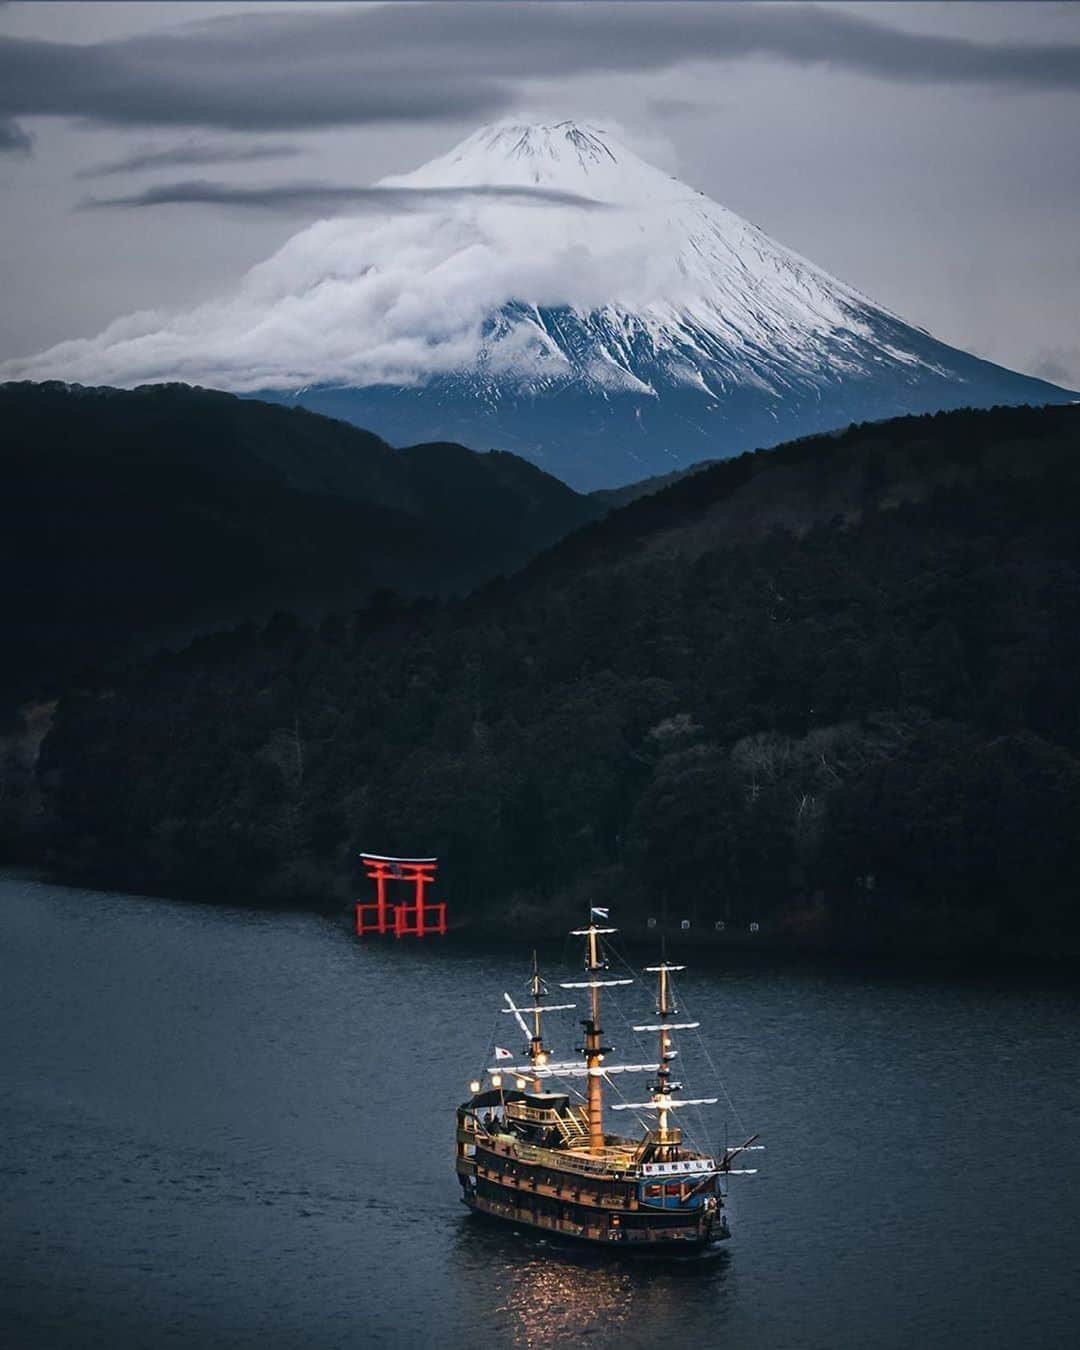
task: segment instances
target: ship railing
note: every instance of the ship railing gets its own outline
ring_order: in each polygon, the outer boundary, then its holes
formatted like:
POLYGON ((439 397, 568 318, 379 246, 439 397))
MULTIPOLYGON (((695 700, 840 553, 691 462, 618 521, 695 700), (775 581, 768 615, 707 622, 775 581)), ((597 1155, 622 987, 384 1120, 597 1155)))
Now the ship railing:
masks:
POLYGON ((610 1175, 612 1170, 625 1171, 635 1170, 635 1165, 624 1150, 607 1150, 587 1158, 558 1150, 553 1150, 520 1142, 498 1149, 508 1156, 515 1156, 524 1161, 538 1163, 560 1170, 567 1170, 594 1176, 610 1175))
POLYGON ((555 1125, 560 1124, 561 1118, 555 1108, 532 1108, 521 1102, 507 1102, 506 1107, 506 1114, 509 1118, 522 1120, 529 1123, 555 1125))

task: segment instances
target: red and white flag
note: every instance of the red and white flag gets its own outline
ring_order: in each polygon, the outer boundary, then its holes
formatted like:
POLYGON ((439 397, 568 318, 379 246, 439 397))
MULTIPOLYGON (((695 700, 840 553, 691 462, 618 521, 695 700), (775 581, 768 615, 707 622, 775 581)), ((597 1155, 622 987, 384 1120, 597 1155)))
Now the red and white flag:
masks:
POLYGON ((494 1048, 494 1053, 496 1060, 501 1060, 514 1058, 510 1050, 495 1045, 494 1048))

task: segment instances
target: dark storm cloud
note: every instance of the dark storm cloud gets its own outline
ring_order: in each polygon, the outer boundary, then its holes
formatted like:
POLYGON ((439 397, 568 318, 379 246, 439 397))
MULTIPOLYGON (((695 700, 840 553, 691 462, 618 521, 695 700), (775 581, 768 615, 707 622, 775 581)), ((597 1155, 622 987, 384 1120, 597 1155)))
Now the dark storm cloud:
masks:
POLYGON ((29 154, 32 148, 32 138, 19 124, 12 119, 0 116, 0 153, 16 153, 29 154))
POLYGON ((297 156, 303 152, 301 146, 284 143, 263 144, 247 146, 219 147, 208 145, 187 145, 158 150, 148 150, 134 153, 123 158, 89 167, 78 172, 75 177, 85 179, 156 168, 246 163, 297 156))
POLYGON ((247 130, 488 116, 511 106, 523 81, 607 72, 650 72, 688 61, 762 57, 910 82, 982 83, 1019 89, 1080 88, 1080 44, 993 43, 901 31, 867 15, 793 5, 409 4, 365 10, 252 13, 186 28, 87 45, 8 39, 0 41, 0 113, 84 117, 117 124, 202 125, 247 130))
POLYGON ((134 194, 103 198, 91 197, 80 203, 80 209, 197 204, 291 211, 329 210, 346 207, 351 211, 423 208, 432 204, 458 200, 491 199, 606 209, 603 203, 571 193, 541 188, 515 187, 408 188, 404 187, 354 187, 314 182, 302 182, 250 187, 242 187, 202 180, 191 180, 154 187, 134 194))
MULTIPOLYGON (((275 16, 244 16, 250 42, 238 48, 225 36, 156 35, 86 46, 11 39, 0 40, 0 113, 69 116, 122 125, 212 126, 238 130, 300 128, 393 121, 421 121, 490 114, 506 106, 510 95, 492 82, 474 81, 429 70, 424 78, 380 68, 371 55, 338 47, 339 42, 358 42, 357 34, 317 33, 325 49, 319 58, 271 40, 263 42, 262 25, 275 16)), ((340 22, 329 16, 330 28, 340 22)))

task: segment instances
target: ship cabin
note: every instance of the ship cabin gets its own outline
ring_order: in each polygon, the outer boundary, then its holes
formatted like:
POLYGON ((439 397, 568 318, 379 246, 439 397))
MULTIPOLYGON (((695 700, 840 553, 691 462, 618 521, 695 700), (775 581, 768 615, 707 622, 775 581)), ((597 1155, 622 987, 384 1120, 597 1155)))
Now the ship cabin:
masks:
POLYGON ((716 1229, 715 1236, 726 1236, 726 1223, 719 1209, 719 1175, 715 1160, 682 1149, 670 1130, 663 1144, 653 1135, 637 1141, 606 1134, 602 1149, 590 1148, 587 1115, 566 1093, 503 1089, 477 1092, 457 1111, 457 1170, 466 1204, 479 1211, 582 1238, 631 1244, 700 1241, 704 1225, 716 1229))

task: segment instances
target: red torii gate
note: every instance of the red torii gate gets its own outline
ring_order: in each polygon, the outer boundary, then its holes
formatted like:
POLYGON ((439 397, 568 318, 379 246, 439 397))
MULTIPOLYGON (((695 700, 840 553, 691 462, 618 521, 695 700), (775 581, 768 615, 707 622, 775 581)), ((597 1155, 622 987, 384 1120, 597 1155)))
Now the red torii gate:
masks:
POLYGON ((362 853, 361 857, 368 875, 376 883, 376 900, 372 902, 357 902, 355 906, 356 935, 361 936, 374 933, 386 934, 392 931, 396 938, 446 933, 446 906, 445 902, 425 903, 424 888, 434 882, 438 859, 401 858, 362 853), (410 901, 402 903, 388 903, 386 886, 390 882, 411 883, 415 889, 410 901))

